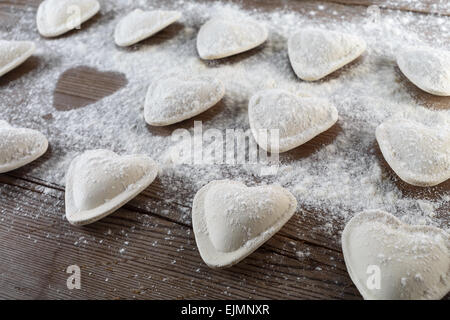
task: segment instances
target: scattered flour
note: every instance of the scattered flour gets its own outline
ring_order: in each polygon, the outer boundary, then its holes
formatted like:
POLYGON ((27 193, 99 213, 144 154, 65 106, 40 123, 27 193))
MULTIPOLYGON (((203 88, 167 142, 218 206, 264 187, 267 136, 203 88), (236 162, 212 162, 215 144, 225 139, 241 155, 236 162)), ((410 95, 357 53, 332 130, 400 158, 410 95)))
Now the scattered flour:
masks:
MULTIPOLYGON (((0 38, 14 40, 30 40, 37 44, 37 67, 14 80, 0 83, 0 117, 15 125, 36 129, 48 136, 52 151, 50 159, 30 169, 30 174, 60 186, 64 186, 64 175, 74 155, 89 149, 105 148, 120 153, 145 153, 158 161, 165 150, 173 145, 170 136, 150 129, 143 119, 143 109, 146 90, 155 77, 170 70, 174 72, 210 75, 222 81, 226 88, 223 109, 211 119, 203 123, 204 129, 249 128, 247 109, 249 99, 256 91, 276 88, 328 98, 338 108, 340 132, 334 140, 307 157, 294 160, 282 157, 278 175, 258 178, 263 183, 277 182, 295 194, 300 207, 312 210, 329 222, 347 220, 359 211, 379 208, 393 213, 405 222, 431 224, 448 229, 449 192, 430 188, 413 194, 403 191, 396 182, 398 178, 390 174, 381 163, 376 151, 375 128, 398 111, 420 114, 424 109, 408 90, 396 67, 395 54, 402 45, 426 45, 450 51, 450 20, 446 17, 382 10, 378 19, 374 21, 366 15, 348 15, 335 11, 323 18, 305 9, 298 13, 288 9, 276 9, 270 12, 247 11, 236 5, 182 0, 167 5, 163 10, 180 10, 184 15, 179 22, 184 25, 172 38, 157 43, 141 44, 128 50, 117 48, 114 42, 114 29, 124 13, 132 9, 127 2, 103 1, 100 18, 69 36, 49 41, 40 37, 35 29, 35 8, 13 9, 18 21, 9 26, 0 28, 0 38), (301 82, 291 69, 287 53, 287 38, 304 26, 328 29, 354 34, 364 39, 369 47, 360 62, 343 69, 338 76, 314 83, 301 82), (269 36, 265 45, 254 52, 230 60, 207 62, 201 60, 196 49, 196 37, 200 26, 210 19, 223 14, 254 18, 268 26, 269 36), (100 70, 122 72, 128 78, 128 85, 114 94, 86 107, 67 111, 58 111, 52 106, 53 92, 58 77, 66 70, 80 65, 94 67, 100 70)), ((254 166, 194 165, 179 165, 172 163, 163 167, 159 182, 169 191, 190 189, 191 198, 199 188, 212 180, 227 178, 239 179, 249 185, 254 184, 254 166)), ((135 1, 133 7, 148 10, 163 9, 145 1, 135 1)), ((449 116, 450 110, 438 111, 444 118, 449 116)), ((329 10, 326 6, 313 11, 329 10)), ((190 221, 190 214, 185 214, 186 221, 190 221)))

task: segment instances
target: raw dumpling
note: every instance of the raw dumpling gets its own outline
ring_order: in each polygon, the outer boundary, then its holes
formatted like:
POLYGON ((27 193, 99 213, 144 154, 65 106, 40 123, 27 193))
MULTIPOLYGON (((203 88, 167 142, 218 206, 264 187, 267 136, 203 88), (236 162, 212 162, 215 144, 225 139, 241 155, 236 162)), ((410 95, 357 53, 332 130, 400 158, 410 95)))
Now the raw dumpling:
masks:
POLYGON ((35 45, 33 42, 25 41, 12 41, 0 40, 0 77, 17 67, 24 62, 34 53, 35 49, 35 45))
POLYGON ((376 130, 376 137, 382 153, 386 161, 401 179, 410 184, 417 186, 434 186, 443 182, 450 178, 450 118, 443 112, 435 112, 426 110, 422 110, 421 114, 414 117, 408 118, 402 115, 397 115, 389 119, 380 125, 376 130))
POLYGON ((66 176, 66 191, 65 195, 66 205, 66 217, 71 224, 78 225, 83 225, 95 222, 110 214, 132 199, 149 186, 157 176, 158 168, 155 162, 147 156, 143 155, 132 155, 120 156, 111 151, 105 150, 90 150, 75 158, 71 163, 66 176))
POLYGON ((173 124, 193 117, 205 111, 218 103, 223 97, 225 93, 224 85, 217 79, 207 76, 198 76, 186 74, 180 74, 175 76, 167 76, 154 81, 150 86, 147 93, 144 110, 144 116, 147 123, 153 126, 163 126, 173 124))
POLYGON ((65 33, 78 27, 84 22, 88 20, 92 17, 97 14, 100 8, 100 3, 96 0, 44 0, 39 6, 37 14, 37 26, 40 34, 45 37, 55 37, 65 33))
POLYGON ((258 145, 269 152, 284 152, 290 150, 299 146, 332 127, 338 121, 338 113, 336 108, 326 99, 314 97, 306 97, 296 96, 286 91, 278 89, 257 92, 250 100, 248 109, 250 126, 252 132, 258 145), (272 138, 267 137, 271 135, 270 130, 278 130, 279 137, 278 146, 274 145, 272 138))
POLYGON ((177 11, 164 11, 160 10, 152 11, 143 11, 139 9, 136 9, 121 19, 115 30, 115 41, 118 46, 129 46, 139 42, 155 34, 176 21, 181 17, 181 13, 177 11))
POLYGON ((450 96, 450 52, 424 47, 411 47, 401 50, 397 56, 397 62, 400 69, 407 78, 418 87, 427 92, 435 95, 444 96, 450 96))
POLYGON ((255 187, 248 187, 239 182, 227 180, 211 182, 198 191, 194 199, 192 217, 195 236, 200 255, 207 265, 214 268, 228 267, 237 263, 249 255, 280 230, 283 226, 292 216, 296 210, 297 202, 294 196, 288 191, 277 185, 270 185, 255 187))
POLYGON ((408 300, 441 299, 450 291, 450 235, 443 230, 434 227, 406 225, 390 214, 378 210, 363 212, 354 217, 346 226, 342 235, 342 247, 347 269, 352 280, 364 298, 371 300, 408 300))
POLYGON ((41 133, 35 130, 23 128, 14 128, 5 121, 0 121, 0 173, 8 172, 23 166, 35 160, 44 154, 47 150, 48 146, 48 142, 45 136, 41 133))
POLYGON ((291 64, 297 76, 303 80, 310 81, 318 80, 330 74, 359 57, 366 50, 366 44, 364 40, 356 36, 348 34, 332 31, 317 29, 304 29, 290 37, 288 43, 288 51, 291 64))
POLYGON ((247 51, 256 47, 265 42, 268 36, 267 28, 252 19, 234 20, 219 18, 214 18, 205 23, 201 28, 198 34, 197 41, 197 47, 200 57, 207 60, 218 59, 230 56, 247 51))

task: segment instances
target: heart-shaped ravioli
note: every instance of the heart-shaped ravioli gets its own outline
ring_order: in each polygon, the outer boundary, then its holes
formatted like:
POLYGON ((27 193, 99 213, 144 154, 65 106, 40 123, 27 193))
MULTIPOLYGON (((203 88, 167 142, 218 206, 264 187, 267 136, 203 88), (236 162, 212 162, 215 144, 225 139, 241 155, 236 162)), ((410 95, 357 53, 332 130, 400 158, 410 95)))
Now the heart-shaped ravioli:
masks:
POLYGON ((352 280, 364 298, 372 300, 396 300, 441 299, 450 291, 450 237, 448 233, 435 227, 406 225, 392 215, 382 211, 366 211, 354 217, 346 226, 342 235, 342 245, 346 266, 352 280))
POLYGON ((228 267, 238 263, 254 251, 281 229, 286 222, 291 218, 297 208, 297 202, 294 196, 284 188, 275 185, 254 187, 248 187, 239 182, 227 180, 210 182, 196 193, 193 203, 192 220, 196 241, 201 257, 208 266, 215 268, 228 267))
POLYGON ((328 100, 315 97, 300 97, 283 90, 275 89, 257 92, 250 100, 248 109, 249 115, 250 128, 258 145, 269 152, 285 152, 301 145, 333 126, 338 121, 338 114, 337 110, 328 100), (274 130, 278 130, 278 135, 279 139, 274 139, 274 130))
POLYGON ((431 94, 442 96, 450 96, 450 52, 426 47, 408 47, 399 51, 397 57, 397 63, 400 69, 407 78, 419 88, 431 94))
POLYGON ((165 11, 161 10, 151 11, 143 11, 139 9, 136 9, 124 17, 118 24, 115 30, 115 41, 118 46, 129 46, 141 41, 155 34, 176 21, 181 17, 181 13, 177 11, 165 11))
POLYGON ((66 208, 66 217, 71 224, 78 225, 83 225, 95 222, 110 214, 132 199, 145 189, 153 182, 156 177, 158 170, 156 163, 150 158, 144 155, 132 155, 120 156, 111 151, 105 150, 90 150, 76 157, 71 163, 66 176, 66 190, 65 194, 66 208))
POLYGON ((206 76, 193 76, 186 74, 182 75, 180 74, 175 76, 167 76, 154 81, 149 87, 146 98, 144 110, 144 116, 147 123, 153 126, 163 126, 173 124, 193 117, 207 110, 219 102, 223 97, 225 93, 225 88, 221 81, 212 77, 206 76))
POLYGON ((81 23, 85 22, 98 13, 100 6, 99 2, 96 0, 44 0, 39 6, 37 14, 37 26, 40 34, 45 37, 56 37, 69 31, 80 27, 81 23))
POLYGON ((33 42, 25 41, 14 41, 0 40, 0 77, 10 71, 17 67, 24 62, 34 53, 35 49, 35 45, 33 42))
POLYGON ((288 41, 288 52, 292 67, 299 78, 308 81, 313 81, 318 80, 330 74, 359 57, 366 50, 366 44, 364 40, 356 36, 339 32, 309 28, 301 31, 291 36, 288 41))
POLYGON ((44 154, 47 150, 48 146, 48 142, 45 136, 41 133, 35 130, 23 128, 15 128, 11 126, 5 121, 0 121, 0 173, 4 173, 19 168, 35 160, 44 154))
POLYGON ((386 161, 395 172, 403 181, 416 186, 434 186, 443 182, 450 178, 450 119, 447 113, 443 112, 435 112, 424 110, 419 116, 408 118, 401 115, 395 115, 379 126, 376 131, 376 137, 382 153, 386 161))
POLYGON ((204 24, 199 31, 197 38, 197 49, 201 58, 207 60, 218 59, 230 56, 250 50, 260 45, 266 41, 268 36, 267 30, 265 26, 252 19, 235 20, 220 18, 213 18, 204 24))

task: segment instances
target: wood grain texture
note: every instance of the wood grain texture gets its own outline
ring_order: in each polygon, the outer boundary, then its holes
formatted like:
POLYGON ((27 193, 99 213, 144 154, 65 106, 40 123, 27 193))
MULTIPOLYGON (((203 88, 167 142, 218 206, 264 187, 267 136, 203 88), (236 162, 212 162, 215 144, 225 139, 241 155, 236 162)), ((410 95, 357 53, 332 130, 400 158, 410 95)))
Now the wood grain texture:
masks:
MULTIPOLYGON (((30 165, 0 176, 0 295, 0 299, 259 299, 361 299, 347 273, 339 242, 339 234, 343 227, 342 221, 335 221, 333 232, 325 232, 323 215, 306 208, 300 209, 284 228, 259 249, 238 265, 226 270, 210 270, 201 260, 195 242, 190 220, 191 204, 195 191, 188 186, 176 192, 165 190, 157 180, 141 194, 115 213, 97 223, 81 228, 70 226, 64 217, 64 187, 37 178, 30 174, 30 169, 52 157, 52 149, 30 165), (80 265, 82 273, 82 290, 68 290, 66 286, 67 277, 66 268, 74 264, 80 265)), ((55 91, 56 108, 77 108, 114 92, 125 83, 120 74, 99 74, 94 70, 81 67, 60 76, 60 84, 55 91), (99 86, 98 90, 91 91, 85 80, 99 86)), ((237 1, 247 7, 269 10, 283 6, 302 12, 307 12, 321 3, 348 16, 365 14, 366 6, 376 3, 382 7, 411 11, 419 11, 411 1, 311 1, 237 1)), ((282 161, 293 161, 309 155, 324 145, 331 143, 342 129, 339 124, 297 149, 282 155, 282 161)), ((0 20, 5 16, 4 25, 15 22, 14 16, 30 6, 37 8, 39 0, 0 1, 0 20)), ((12 81, 36 67, 37 62, 31 59, 23 65, 0 80, 0 91, 3 82, 12 81)), ((448 108, 449 101, 424 94, 419 90, 415 94, 432 108, 448 108)), ((191 127, 194 120, 209 120, 222 110, 223 105, 219 104, 198 117, 183 122, 176 127, 191 127)), ((155 42, 172 37, 180 27, 175 24, 147 41, 155 42)), ((450 190, 450 182, 430 191, 430 198, 441 192, 450 190)), ((432 12, 439 1, 426 1, 423 12, 432 12)), ((162 135, 170 134, 175 127, 148 129, 162 135)), ((399 188, 414 195, 415 189, 399 181, 399 188)), ((380 162, 385 170, 390 170, 380 155, 380 162)), ((380 154, 375 142, 371 151, 380 154)), ((241 55, 230 59, 242 59, 241 55)), ((51 114, 43 116, 51 120, 51 114)), ((337 77, 338 72, 329 77, 337 77)))
POLYGON ((367 7, 372 5, 380 7, 382 9, 389 9, 407 11, 421 13, 442 15, 446 16, 450 15, 450 7, 447 1, 425 0, 418 1, 406 0, 396 0, 392 1, 380 0, 330 0, 326 1, 336 3, 347 5, 356 5, 363 6, 367 7))
POLYGON ((186 209, 172 203, 169 208, 160 198, 166 197, 156 184, 147 190, 116 213, 99 222, 83 228, 73 228, 62 217, 64 210, 64 191, 59 189, 23 179, 12 174, 0 176, 2 186, 0 240, 4 245, 0 246, 0 297, 5 298, 40 299, 67 298, 83 299, 87 298, 200 299, 204 298, 281 299, 355 298, 359 296, 348 277, 339 247, 332 236, 311 232, 321 221, 315 221, 313 214, 300 215, 263 246, 243 262, 234 267, 224 270, 211 270, 203 264, 197 250, 190 225, 182 222, 177 213, 186 209), (66 267, 73 264, 80 265, 82 272, 82 290, 69 291, 66 287, 66 267), (300 251, 305 253, 302 258, 295 254, 300 251), (149 205, 156 210, 147 211, 149 205))
POLYGON ((123 87, 127 84, 127 80, 124 74, 113 72, 100 72, 95 69, 88 67, 81 66, 66 70, 59 78, 54 91, 53 104, 54 108, 59 111, 68 111, 86 106, 114 93, 123 87))

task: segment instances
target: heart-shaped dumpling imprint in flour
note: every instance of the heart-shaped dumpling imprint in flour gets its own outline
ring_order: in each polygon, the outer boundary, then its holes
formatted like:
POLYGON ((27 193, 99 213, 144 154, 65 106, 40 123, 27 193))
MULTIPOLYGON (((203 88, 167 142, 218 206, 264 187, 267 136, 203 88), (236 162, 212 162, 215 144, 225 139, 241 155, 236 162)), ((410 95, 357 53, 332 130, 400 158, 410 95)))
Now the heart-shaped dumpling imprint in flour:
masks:
POLYGON ((39 6, 37 14, 37 26, 40 34, 45 37, 55 37, 77 28, 84 22, 88 20, 96 14, 97 14, 100 8, 100 3, 96 0, 44 0, 39 6))
POLYGON ((450 235, 443 230, 428 226, 411 226, 403 223, 392 215, 382 211, 366 211, 352 218, 345 228, 342 235, 342 247, 347 269, 352 280, 364 298, 370 300, 404 300, 441 299, 450 291, 450 235))
POLYGON ((66 216, 69 222, 75 225, 83 225, 95 222, 110 214, 132 199, 145 189, 153 182, 157 175, 158 169, 157 165, 150 157, 143 155, 132 155, 120 156, 111 151, 105 150, 92 150, 84 153, 74 159, 71 163, 66 176, 66 190, 65 194, 66 216))
POLYGON ((129 46, 139 42, 155 34, 176 21, 181 17, 181 13, 177 11, 164 11, 160 10, 152 11, 143 11, 139 9, 136 9, 124 17, 118 24, 115 30, 115 43, 119 46, 129 46))
POLYGON ((144 116, 147 123, 153 126, 163 126, 173 124, 193 117, 205 111, 218 103, 223 97, 225 93, 225 88, 220 80, 207 76, 192 76, 186 75, 168 76, 164 77, 153 82, 149 87, 146 98, 144 110, 144 116))
POLYGON ((450 52, 426 47, 410 47, 400 50, 397 56, 397 63, 400 69, 407 78, 419 88, 431 94, 442 96, 450 96, 450 52))
POLYGON ((193 202, 192 220, 196 241, 201 257, 208 266, 215 268, 229 267, 239 262, 249 255, 280 230, 283 226, 293 215, 297 206, 297 200, 288 190, 276 185, 253 187, 248 187, 239 182, 227 180, 210 182, 198 191, 193 202))
POLYGON ((422 112, 414 118, 407 118, 401 115, 395 115, 379 126, 376 130, 376 137, 381 151, 386 161, 399 177, 404 181, 412 185, 425 187, 438 185, 450 178, 450 118, 446 112, 422 110, 422 112))
POLYGON ((268 32, 265 26, 252 19, 234 20, 219 18, 213 18, 204 24, 199 31, 197 38, 197 49, 201 58, 206 60, 210 60, 223 58, 244 52, 254 48, 260 45, 266 41, 268 36, 268 32))
POLYGON ((33 42, 25 41, 14 41, 0 40, 0 77, 17 67, 24 62, 34 53, 35 49, 35 45, 33 42))
POLYGON ((250 127, 256 141, 260 147, 270 152, 285 152, 301 145, 333 126, 338 121, 338 110, 327 100, 322 98, 312 97, 299 97, 284 90, 276 89, 261 91, 251 97, 248 107, 250 127), (273 130, 278 130, 279 140, 273 138, 273 130))
POLYGON ((0 173, 8 172, 23 166, 35 160, 44 154, 47 150, 48 146, 48 142, 45 136, 41 133, 35 130, 23 128, 15 128, 11 126, 5 121, 0 121, 0 173))
POLYGON ((348 34, 332 31, 317 29, 304 29, 290 37, 288 41, 288 51, 291 64, 297 76, 303 80, 310 81, 318 80, 330 74, 359 57, 366 49, 366 42, 362 39, 356 36, 348 34))

